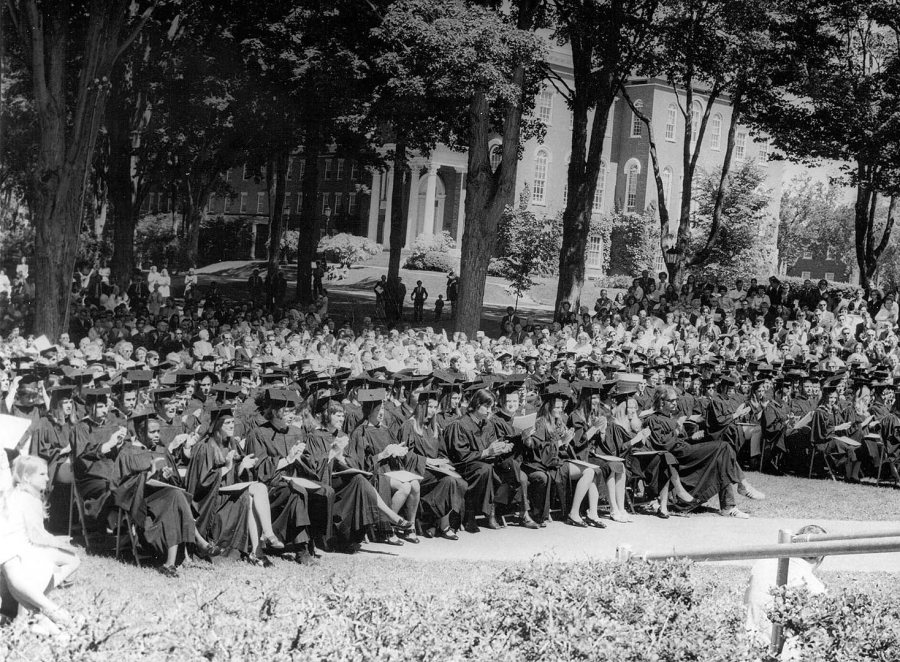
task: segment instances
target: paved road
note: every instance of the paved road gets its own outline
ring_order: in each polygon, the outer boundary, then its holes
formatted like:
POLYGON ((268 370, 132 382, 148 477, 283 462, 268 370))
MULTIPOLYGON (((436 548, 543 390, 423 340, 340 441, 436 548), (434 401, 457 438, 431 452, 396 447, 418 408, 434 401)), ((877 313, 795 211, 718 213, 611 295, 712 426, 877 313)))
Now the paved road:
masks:
MULTIPOLYGON (((534 531, 514 526, 498 531, 483 529, 477 534, 460 533, 460 540, 455 542, 442 539, 426 540, 417 545, 405 544, 402 548, 370 543, 363 547, 365 552, 394 554, 406 558, 428 560, 443 559, 495 561, 527 561, 536 556, 563 561, 576 561, 590 558, 614 559, 617 545, 629 544, 635 552, 694 548, 703 546, 716 547, 776 543, 779 529, 785 528, 795 531, 804 525, 814 523, 822 526, 830 533, 849 533, 900 529, 900 522, 860 522, 841 520, 752 519, 735 520, 707 514, 687 518, 674 518, 663 520, 648 516, 636 515, 634 524, 622 524, 609 521, 606 530, 576 528, 557 522, 550 523, 547 528, 534 531)), ((823 565, 823 570, 880 571, 900 572, 900 553, 827 557, 823 565)), ((749 566, 753 561, 731 562, 749 566)))

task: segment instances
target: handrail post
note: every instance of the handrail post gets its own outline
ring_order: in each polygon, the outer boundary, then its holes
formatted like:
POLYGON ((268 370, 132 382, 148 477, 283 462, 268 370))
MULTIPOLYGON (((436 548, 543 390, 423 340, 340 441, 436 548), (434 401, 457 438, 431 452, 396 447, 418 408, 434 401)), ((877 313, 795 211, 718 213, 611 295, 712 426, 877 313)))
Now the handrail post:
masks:
MULTIPOLYGON (((773 623, 772 627, 771 646, 771 652, 774 657, 780 655, 784 642, 783 625, 779 623, 773 623)), ((778 560, 776 579, 776 586, 781 587, 787 584, 788 579, 790 558, 785 557, 778 560)), ((785 529, 780 529, 778 536, 778 543, 783 544, 791 544, 793 536, 792 531, 785 529)))

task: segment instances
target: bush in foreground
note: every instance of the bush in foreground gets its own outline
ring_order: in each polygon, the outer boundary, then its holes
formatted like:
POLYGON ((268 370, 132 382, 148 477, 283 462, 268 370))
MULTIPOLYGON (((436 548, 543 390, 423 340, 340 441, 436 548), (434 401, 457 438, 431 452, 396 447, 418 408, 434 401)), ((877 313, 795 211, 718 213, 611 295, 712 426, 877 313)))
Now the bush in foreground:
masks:
MULTIPOLYGON (((98 601, 91 587, 76 587, 88 622, 65 644, 9 628, 0 631, 0 660, 223 660, 246 659, 293 660, 610 660, 634 662, 746 662, 765 658, 744 636, 739 580, 725 571, 710 581, 711 568, 698 569, 686 562, 617 564, 596 561, 571 564, 536 562, 490 573, 463 563, 420 563, 397 560, 337 558, 308 569, 283 562, 266 571, 228 563, 189 571, 179 583, 168 583, 149 571, 110 563, 94 584, 111 585, 98 601), (141 593, 133 595, 121 585, 141 585, 141 593)), ((856 588, 817 599, 791 592, 782 597, 775 610, 801 640, 804 660, 890 660, 897 649, 900 614, 887 590, 867 595, 856 588)))

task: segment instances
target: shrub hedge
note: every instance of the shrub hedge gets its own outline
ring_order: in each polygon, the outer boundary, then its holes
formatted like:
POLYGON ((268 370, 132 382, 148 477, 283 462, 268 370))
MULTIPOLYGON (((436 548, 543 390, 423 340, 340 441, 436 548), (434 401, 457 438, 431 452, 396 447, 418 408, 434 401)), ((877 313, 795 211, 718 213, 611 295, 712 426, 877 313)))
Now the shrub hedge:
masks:
MULTIPOLYGON (((122 572, 147 574, 141 601, 122 595, 116 601, 90 591, 82 610, 86 621, 66 643, 45 639, 13 626, 0 632, 0 659, 83 660, 115 659, 119 662, 141 659, 229 660, 238 659, 304 660, 619 660, 633 662, 748 662, 766 657, 744 633, 740 585, 700 579, 688 562, 618 564, 596 561, 568 564, 538 561, 508 568, 494 575, 451 562, 439 583, 430 573, 408 582, 390 578, 391 566, 374 560, 358 561, 338 574, 326 564, 313 568, 287 567, 280 581, 269 573, 236 565, 220 565, 190 573, 179 584, 156 586, 155 572, 124 567, 122 572), (386 586, 397 581, 406 587, 395 590, 386 586)), ((894 660, 900 647, 900 611, 888 588, 868 594, 853 588, 814 598, 798 591, 781 591, 772 613, 786 624, 787 634, 794 636, 805 660, 894 660)), ((407 562, 404 572, 415 574, 434 567, 407 562)))

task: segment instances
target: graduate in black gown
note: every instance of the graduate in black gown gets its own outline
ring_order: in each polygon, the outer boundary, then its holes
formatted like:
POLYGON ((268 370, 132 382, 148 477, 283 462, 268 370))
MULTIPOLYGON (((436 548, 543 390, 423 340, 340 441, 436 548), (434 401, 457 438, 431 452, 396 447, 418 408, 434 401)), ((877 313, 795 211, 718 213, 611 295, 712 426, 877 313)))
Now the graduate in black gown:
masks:
POLYGON ((674 418, 678 401, 677 393, 673 387, 666 385, 655 388, 652 413, 647 418, 644 423, 650 430, 648 441, 651 448, 670 452, 678 462, 678 472, 685 488, 700 505, 715 495, 719 495, 720 515, 745 519, 750 516, 736 507, 736 497, 737 485, 743 480, 733 447, 726 443, 702 441, 703 433, 698 431, 695 438, 688 439, 683 432, 683 420, 674 418))
MULTIPOLYGON (((401 408, 396 404, 391 415, 385 407, 387 395, 383 389, 361 389, 357 396, 362 407, 363 421, 349 434, 349 442, 344 454, 348 466, 371 473, 371 480, 383 501, 390 504, 391 510, 399 516, 403 513, 407 522, 414 522, 418 511, 421 489, 421 477, 400 479, 387 473, 404 469, 408 449, 397 441, 397 434, 401 426, 399 419, 401 408)), ((400 541, 389 527, 381 526, 378 533, 383 542, 396 545, 400 541)), ((419 543, 414 528, 411 524, 399 530, 406 541, 419 543)))
POLYGON ((110 500, 111 490, 117 478, 116 465, 116 456, 127 435, 127 428, 108 419, 108 389, 84 389, 82 394, 88 414, 76 424, 72 447, 73 463, 73 472, 77 490, 84 503, 86 515, 97 523, 101 529, 110 528, 115 524, 110 500))
POLYGON ((367 479, 368 473, 357 466, 365 460, 348 453, 349 438, 344 431, 344 407, 338 400, 330 399, 321 411, 320 426, 309 434, 306 447, 299 463, 309 475, 316 476, 318 481, 333 488, 333 536, 328 536, 334 548, 351 553, 357 551, 369 528, 381 523, 392 524, 408 529, 409 523, 394 512, 383 500, 374 486, 367 479))
POLYGON ((307 548, 311 538, 309 531, 308 494, 305 488, 288 479, 297 475, 296 461, 305 449, 303 430, 291 423, 294 415, 290 408, 299 403, 297 394, 286 389, 268 389, 266 394, 265 423, 254 428, 247 437, 248 447, 258 460, 251 473, 255 480, 267 485, 275 534, 286 543, 288 551, 297 551, 307 548))
POLYGON ((417 404, 412 416, 404 422, 400 429, 399 442, 409 450, 405 458, 406 469, 423 477, 420 488, 427 538, 436 535, 452 540, 459 539, 455 531, 459 528, 465 508, 465 495, 468 484, 455 471, 440 441, 440 432, 437 425, 438 402, 439 392, 428 390, 418 393, 417 404))
POLYGON ((252 453, 241 454, 240 441, 234 437, 235 419, 231 406, 221 406, 213 410, 213 419, 208 436, 190 449, 191 456, 187 474, 187 490, 193 497, 193 506, 198 513, 197 526, 203 536, 226 550, 240 553, 242 558, 255 565, 267 565, 271 563, 264 554, 264 548, 283 549, 283 544, 272 531, 271 512, 265 484, 246 480, 257 460, 252 453))
POLYGON ((197 531, 190 497, 185 490, 175 460, 161 442, 159 423, 153 410, 131 414, 128 421, 135 431, 134 436, 122 446, 116 458, 117 480, 113 490, 116 505, 128 512, 143 542, 159 554, 165 556, 165 562, 159 569, 162 574, 171 577, 178 577, 176 566, 180 550, 187 544, 195 544, 199 552, 206 556, 215 556, 222 552, 220 548, 207 542, 197 531))

